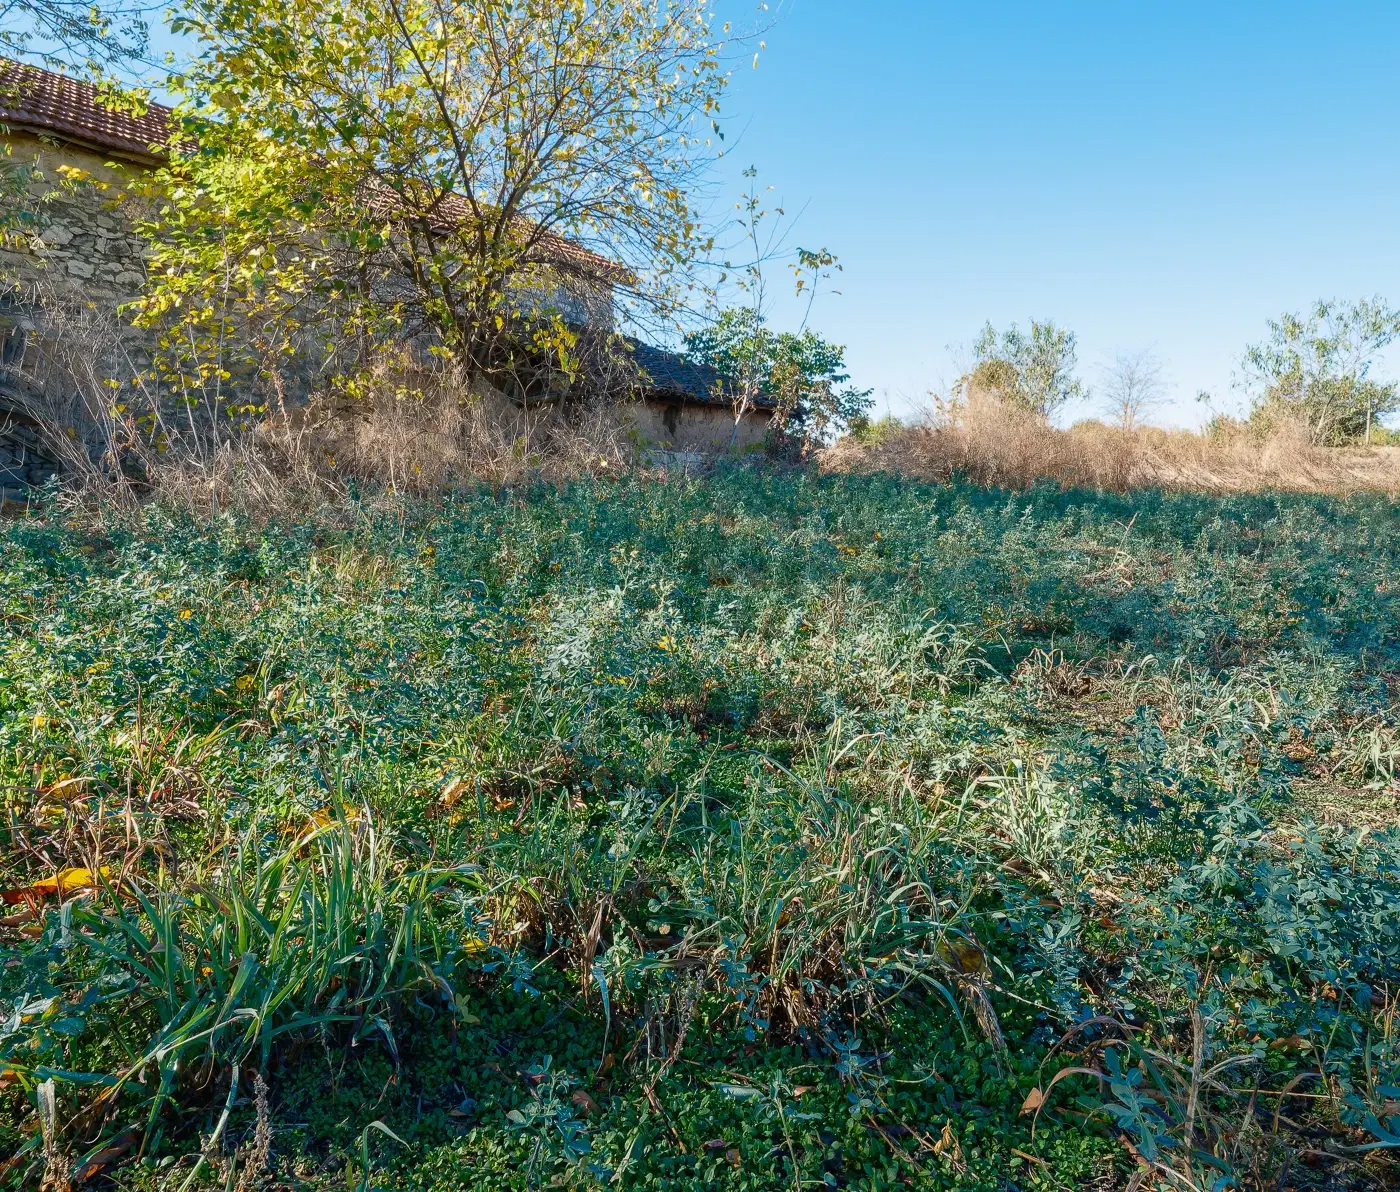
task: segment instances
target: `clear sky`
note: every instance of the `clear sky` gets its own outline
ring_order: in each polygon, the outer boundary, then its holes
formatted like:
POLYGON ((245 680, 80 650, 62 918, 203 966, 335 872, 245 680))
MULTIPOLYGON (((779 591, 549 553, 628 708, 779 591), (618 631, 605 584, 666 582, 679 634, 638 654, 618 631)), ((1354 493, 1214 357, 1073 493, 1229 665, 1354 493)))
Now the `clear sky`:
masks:
MULTIPOLYGON (((742 167, 753 164, 791 211, 806 205, 791 242, 836 251, 844 265, 840 295, 819 299, 812 325, 847 347, 853 377, 899 414, 959 373, 957 347, 967 350, 982 325, 1051 318, 1077 332, 1084 379, 1117 352, 1153 346, 1165 365, 1174 400, 1157 415, 1162 423, 1194 424, 1204 416, 1194 394, 1207 388, 1222 408, 1240 400, 1229 383, 1243 346, 1264 336, 1266 319, 1319 298, 1400 295, 1400 4, 1349 0, 1214 0, 1040 0, 888 0, 788 0, 767 34, 757 70, 737 67, 726 105, 728 150, 721 186, 737 195, 742 167)), ((753 23, 749 0, 719 0, 723 15, 753 23)))

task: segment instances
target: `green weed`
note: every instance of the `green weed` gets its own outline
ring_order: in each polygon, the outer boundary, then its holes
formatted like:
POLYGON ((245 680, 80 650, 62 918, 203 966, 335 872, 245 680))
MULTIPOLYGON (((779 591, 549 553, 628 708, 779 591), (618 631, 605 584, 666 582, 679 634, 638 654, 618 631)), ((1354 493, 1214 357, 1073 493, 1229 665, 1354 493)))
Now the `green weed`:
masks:
POLYGON ((2 886, 14 892, 0 942, 0 1134, 8 1185, 107 1179, 136 1189, 294 1180, 305 1186, 750 1188, 1183 1187, 1383 1186, 1392 1176, 1395 981, 1400 973, 1400 853, 1391 825, 1348 812, 1394 799, 1400 633, 1400 544, 1394 507, 1380 499, 1094 495, 739 471, 710 478, 460 493, 441 507, 346 503, 295 526, 190 517, 157 507, 110 516, 17 518, 0 532, 0 768, 5 786, 2 886), (403 1140, 369 1154, 369 1130, 403 1140))

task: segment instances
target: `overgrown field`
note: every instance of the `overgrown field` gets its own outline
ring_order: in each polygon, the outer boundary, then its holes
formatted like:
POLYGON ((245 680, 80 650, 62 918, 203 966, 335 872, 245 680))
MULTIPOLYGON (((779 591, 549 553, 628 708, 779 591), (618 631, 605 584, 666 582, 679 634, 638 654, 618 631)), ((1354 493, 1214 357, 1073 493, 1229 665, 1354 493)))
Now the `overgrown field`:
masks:
POLYGON ((638 1189, 1394 1188, 1400 1139, 1400 844, 1395 831, 1400 753, 1400 511, 1382 498, 1112 496, 742 471, 710 478, 465 493, 438 507, 349 502, 295 526, 176 514, 29 516, 0 528, 0 764, 5 816, 0 842, 0 1184, 139 1188, 638 1189))

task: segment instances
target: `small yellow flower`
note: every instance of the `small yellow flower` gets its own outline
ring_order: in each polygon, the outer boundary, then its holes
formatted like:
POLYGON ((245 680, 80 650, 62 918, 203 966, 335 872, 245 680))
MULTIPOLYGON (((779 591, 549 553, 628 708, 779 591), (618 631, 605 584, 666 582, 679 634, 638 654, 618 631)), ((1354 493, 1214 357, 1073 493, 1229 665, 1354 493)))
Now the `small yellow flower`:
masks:
POLYGON ((254 686, 255 680, 254 676, 246 674, 238 677, 235 681, 235 688, 241 692, 245 692, 249 690, 254 686))
POLYGON ((36 713, 33 718, 33 727, 37 729, 42 729, 49 723, 49 719, 42 713, 36 713))
POLYGON ((664 635, 655 642, 658 649, 665 651, 673 651, 676 646, 675 639, 670 635, 664 635))
POLYGON ((192 610, 187 608, 181 610, 179 614, 179 619, 184 620, 188 620, 194 615, 192 610))

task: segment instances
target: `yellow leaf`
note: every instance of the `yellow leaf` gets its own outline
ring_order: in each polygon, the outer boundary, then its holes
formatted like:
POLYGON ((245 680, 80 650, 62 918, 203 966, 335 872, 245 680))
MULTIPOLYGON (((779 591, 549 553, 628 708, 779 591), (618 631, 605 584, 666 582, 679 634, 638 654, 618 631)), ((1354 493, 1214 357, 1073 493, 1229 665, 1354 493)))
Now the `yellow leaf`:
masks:
POLYGON ((439 802, 446 807, 452 807, 458 802, 468 787, 468 784, 465 779, 459 777, 451 780, 445 788, 439 798, 439 802))
POLYGON ((938 941, 936 950, 940 960, 955 971, 969 976, 985 974, 989 969, 984 952, 975 941, 960 937, 946 937, 938 941))
MULTIPOLYGON (((39 898, 54 894, 65 894, 95 887, 99 882, 90 869, 74 867, 60 870, 51 877, 41 879, 30 886, 0 891, 0 902, 14 904, 33 898, 39 898)), ((103 866, 98 870, 98 876, 103 879, 108 878, 111 872, 109 867, 103 866)))

